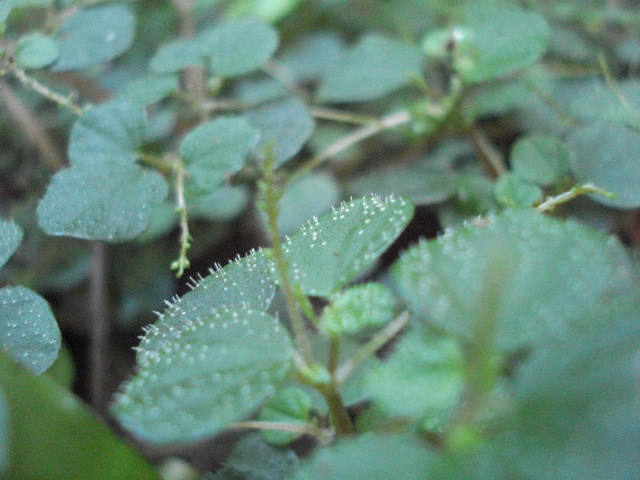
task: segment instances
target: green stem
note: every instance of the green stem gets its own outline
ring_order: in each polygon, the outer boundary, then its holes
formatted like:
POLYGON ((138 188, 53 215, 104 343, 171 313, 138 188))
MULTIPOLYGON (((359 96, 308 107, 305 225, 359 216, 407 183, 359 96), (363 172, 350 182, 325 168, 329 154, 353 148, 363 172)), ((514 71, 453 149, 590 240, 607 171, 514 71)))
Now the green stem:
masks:
POLYGON ((535 208, 540 212, 552 212, 556 207, 573 199, 581 195, 588 194, 597 194, 611 199, 615 198, 615 194, 604 190, 591 183, 581 185, 577 185, 567 191, 555 196, 548 197, 535 208))
POLYGON ((321 391, 328 405, 331 418, 337 435, 340 436, 346 436, 353 435, 355 431, 352 421, 344 405, 344 402, 335 382, 332 382, 327 388, 321 391))
POLYGON ((186 269, 190 267, 190 262, 187 257, 187 252, 191 246, 191 236, 189 231, 187 206, 186 204, 184 186, 185 173, 184 166, 180 158, 175 158, 174 169, 175 176, 176 204, 176 210, 180 219, 180 249, 179 258, 171 264, 171 270, 177 270, 176 277, 181 277, 186 269))

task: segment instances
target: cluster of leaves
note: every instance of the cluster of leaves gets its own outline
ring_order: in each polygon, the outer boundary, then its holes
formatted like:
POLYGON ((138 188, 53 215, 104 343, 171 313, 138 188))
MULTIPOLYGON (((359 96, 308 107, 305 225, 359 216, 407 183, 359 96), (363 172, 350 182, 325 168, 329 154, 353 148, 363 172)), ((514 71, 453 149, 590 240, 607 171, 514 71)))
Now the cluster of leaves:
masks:
MULTIPOLYGON (((136 371, 113 399, 111 413, 127 432, 148 445, 175 446, 207 439, 227 429, 260 429, 240 441, 222 468, 207 478, 629 478, 639 470, 640 425, 637 363, 640 322, 638 257, 610 233, 640 205, 640 91, 635 80, 638 14, 603 2, 425 1, 230 1, 116 2, 94 1, 9 0, 0 4, 2 92, 8 115, 37 146, 52 180, 12 206, 49 236, 127 244, 157 257, 173 229, 180 231, 174 270, 181 276, 206 236, 243 217, 253 219, 270 239, 270 248, 254 250, 192 283, 190 292, 172 301, 145 332, 136 351, 136 371), (380 257, 410 223, 416 207, 435 212, 444 234, 412 245, 387 268, 377 269, 380 257), (35 111, 46 111, 51 103, 67 144, 68 164, 62 164, 35 111), (301 459, 290 444, 303 435, 317 441, 315 451, 301 459), (106 91, 111 98, 100 102, 90 95, 106 91), (200 236, 193 229, 197 222, 209 225, 200 236), (177 36, 161 26, 178 23, 177 36)), ((159 472, 89 414, 68 389, 45 374, 58 355, 61 333, 45 300, 24 286, 0 289, 0 379, 0 471, 14 478, 157 478, 159 472)), ((11 220, 0 223, 0 265, 20 246, 23 231, 11 220)), ((86 278, 86 255, 73 255, 56 282, 67 287, 86 278)), ((167 289, 145 287, 167 275, 162 261, 140 273, 134 260, 125 267, 149 282, 136 289, 161 296, 167 289)))

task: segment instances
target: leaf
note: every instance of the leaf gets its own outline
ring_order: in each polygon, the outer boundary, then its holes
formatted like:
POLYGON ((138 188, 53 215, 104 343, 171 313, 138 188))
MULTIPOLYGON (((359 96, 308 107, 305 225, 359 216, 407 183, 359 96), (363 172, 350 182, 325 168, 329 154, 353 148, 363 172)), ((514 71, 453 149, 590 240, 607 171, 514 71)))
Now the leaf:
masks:
POLYGON ((367 197, 343 203, 340 207, 305 225, 292 237, 283 244, 285 255, 289 265, 289 272, 293 283, 300 286, 307 295, 329 297, 372 265, 387 247, 395 240, 412 218, 414 209, 412 203, 404 197, 394 198, 367 197))
POLYGON ((615 195, 614 199, 598 195, 591 196, 594 200, 605 205, 617 208, 634 208, 640 206, 640 168, 638 168, 638 159, 640 155, 640 133, 620 124, 614 124, 595 123, 589 125, 576 128, 570 135, 567 140, 574 153, 571 167, 578 181, 582 183, 592 182, 600 188, 615 195))
POLYGON ((542 198, 542 191, 539 187, 521 179, 517 176, 509 172, 501 176, 495 185, 495 196, 497 201, 508 208, 524 208, 531 207, 534 203, 542 198))
POLYGON ((626 252, 613 237, 608 237, 578 224, 555 220, 530 210, 514 210, 480 220, 478 225, 471 224, 433 241, 423 242, 406 251, 393 268, 402 295, 418 318, 466 341, 470 340, 478 322, 490 322, 495 325, 495 347, 510 352, 556 339, 564 339, 600 323, 625 304, 625 297, 637 287, 632 265, 626 252))
POLYGON ((79 70, 93 66, 115 58, 129 49, 133 41, 135 30, 135 15, 130 6, 122 4, 112 4, 88 8, 83 8, 68 18, 59 29, 57 36, 59 41, 60 55, 52 70, 56 72, 79 70))
POLYGON ((301 0, 235 0, 229 7, 230 14, 239 17, 247 15, 255 15, 270 23, 275 23, 292 12, 299 4, 301 0))
POLYGON ((290 48, 286 50, 280 59, 280 63, 289 70, 294 78, 299 82, 306 82, 318 79, 337 63, 344 52, 344 43, 337 35, 326 32, 321 32, 317 33, 312 33, 290 48))
POLYGON ((201 125, 187 134, 180 145, 180 153, 185 161, 187 171, 190 175, 189 184, 196 192, 204 194, 211 193, 224 184, 231 175, 239 171, 244 165, 251 151, 259 141, 260 131, 243 118, 225 117, 219 117, 214 120, 201 125))
POLYGON ((342 57, 329 71, 323 79, 318 92, 318 101, 330 103, 355 102, 372 100, 396 91, 410 83, 412 75, 419 75, 421 71, 423 56, 419 48, 415 46, 373 34, 369 34, 362 38, 357 45, 345 53, 342 57))
POLYGON ((0 388, 0 475, 5 475, 10 466, 10 427, 9 408, 8 403, 0 388))
POLYGON ((0 267, 2 267, 16 251, 22 241, 23 235, 22 229, 17 224, 10 220, 5 220, 0 218, 0 267))
POLYGON ((331 303, 323 310, 321 330, 328 335, 338 337, 345 334, 354 334, 369 327, 381 327, 391 320, 396 312, 396 301, 391 291, 381 284, 373 282, 352 287, 338 293, 332 298, 331 303))
MULTIPOLYGON (((312 404, 311 398, 307 395, 305 391, 295 387, 289 387, 279 391, 265 403, 261 409, 258 418, 260 421, 299 425, 305 425, 309 423, 310 419, 309 417, 312 404)), ((261 432, 269 443, 276 445, 286 445, 302 434, 283 431, 266 429, 261 432)))
POLYGON ((571 158, 571 150, 567 144, 561 141, 555 136, 539 134, 535 134, 520 138, 511 149, 510 161, 514 174, 521 179, 544 186, 556 183, 569 173, 571 158))
POLYGON ((533 65, 546 51, 549 39, 549 28, 544 18, 536 12, 514 8, 503 8, 499 9, 488 9, 487 13, 469 25, 454 27, 450 36, 456 40, 456 46, 453 55, 453 66, 466 83, 477 83, 495 79, 533 65))
POLYGON ((10 430, 10 470, 5 478, 62 480, 75 479, 98 480, 114 480, 128 478, 160 480, 154 468, 93 415, 78 399, 45 375, 36 377, 8 358, 4 352, 0 350, 0 387, 9 404, 10 430))
POLYGON ((25 69, 38 69, 43 68, 56 61, 59 55, 59 48, 55 41, 49 37, 41 34, 32 34, 22 37, 18 43, 14 54, 15 62, 21 67, 25 69))
POLYGON ((231 307, 243 305, 251 309, 262 311, 268 308, 275 293, 275 286, 270 276, 271 263, 265 257, 261 251, 257 251, 236 260, 224 267, 216 270, 211 270, 208 276, 198 281, 192 280, 190 284, 192 290, 173 302, 150 328, 145 338, 146 349, 161 349, 164 343, 173 341, 173 331, 184 323, 205 313, 231 307))
POLYGON ((222 77, 232 77, 244 74, 257 69, 273 56, 278 46, 279 41, 277 31, 263 21, 256 18, 251 17, 231 22, 213 28, 204 38, 201 45, 201 53, 209 58, 209 68, 211 75, 222 77))
POLYGON ((194 196, 194 198, 188 198, 187 202, 190 216, 215 221, 229 221, 238 217, 242 212, 246 210, 250 200, 250 193, 247 187, 241 186, 233 186, 223 185, 211 194, 194 196))
POLYGON ((176 73, 189 67, 204 64, 204 59, 201 53, 203 38, 205 34, 204 32, 196 36, 184 39, 178 39, 167 42, 160 47, 152 58, 149 65, 150 70, 155 73, 161 75, 176 73))
POLYGON ((367 373, 367 383, 372 401, 387 414, 395 417, 436 419, 448 415, 457 408, 462 397, 465 375, 464 355, 457 340, 418 328, 414 328, 401 339, 388 360, 367 373))
POLYGON ((7 287, 0 289, 0 338, 3 347, 14 359, 35 373, 40 374, 49 368, 58 356, 61 343, 61 334, 57 323, 46 300, 34 292, 22 286, 16 287, 7 287))
POLYGON ((318 450, 310 459, 303 463, 300 469, 292 476, 292 480, 355 480, 390 479, 416 480, 428 478, 429 468, 434 455, 416 439, 408 435, 374 435, 370 434, 358 437, 352 440, 344 440, 326 448, 318 450))
POLYGON ((136 375, 117 396, 113 411, 124 427, 141 439, 158 444, 184 443, 210 437, 231 423, 249 415, 275 391, 275 386, 285 379, 292 369, 293 347, 287 332, 278 320, 261 311, 242 306, 216 310, 206 309, 184 317, 171 333, 171 339, 163 342, 159 347, 155 341, 156 330, 150 330, 140 343, 137 356, 138 366, 136 375))
POLYGON ((143 111, 138 107, 122 102, 111 102, 89 110, 74 124, 71 134, 69 152, 71 167, 56 173, 37 209, 39 224, 50 235, 65 235, 85 239, 119 241, 134 238, 144 231, 150 224, 152 205, 162 202, 168 194, 168 184, 158 172, 144 168, 136 163, 137 150, 144 140, 146 121, 143 111))
POLYGON ((281 165, 300 151, 313 132, 315 123, 307 107, 301 100, 292 97, 268 104, 248 112, 244 116, 249 122, 261 130, 260 140, 255 149, 255 155, 260 158, 264 158, 265 149, 269 148, 276 159, 276 166, 281 165))
POLYGON ((152 75, 138 78, 127 85, 124 90, 118 93, 118 98, 124 101, 128 101, 136 105, 145 106, 159 102, 171 93, 178 90, 179 84, 177 76, 173 75, 160 76, 152 75))

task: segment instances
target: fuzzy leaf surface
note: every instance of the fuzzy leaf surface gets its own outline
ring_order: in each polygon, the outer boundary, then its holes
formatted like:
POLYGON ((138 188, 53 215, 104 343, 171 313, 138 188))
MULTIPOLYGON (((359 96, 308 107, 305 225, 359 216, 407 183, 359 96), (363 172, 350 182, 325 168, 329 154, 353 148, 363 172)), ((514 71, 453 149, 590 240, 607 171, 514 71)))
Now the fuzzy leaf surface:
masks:
POLYGON ((0 340, 5 350, 17 361, 35 373, 40 375, 56 360, 61 344, 61 335, 58 325, 46 300, 36 293, 22 286, 0 288, 0 340))
POLYGON ((0 349, 0 387, 8 403, 10 423, 10 468, 5 478, 62 480, 75 479, 98 480, 116 480, 126 478, 135 478, 141 480, 160 480, 155 468, 145 460, 92 414, 81 401, 46 375, 37 377, 14 362, 0 349))
POLYGON ((623 308, 626 299, 637 287, 636 275, 629 256, 615 239, 575 223, 555 220, 530 210, 506 212, 498 216, 487 217, 480 226, 469 225, 432 241, 423 242, 409 249, 394 266, 394 274, 402 294, 417 317, 465 340, 471 339, 477 322, 495 322, 495 346, 505 351, 512 351, 554 339, 563 339, 602 321, 618 308, 623 308))
POLYGON ((300 100, 294 97, 270 103, 246 113, 244 117, 252 124, 259 128, 261 132, 260 140, 255 148, 256 156, 264 159, 265 148, 270 148, 276 159, 276 166, 280 165, 298 153, 313 133, 315 126, 314 120, 305 104, 300 100))
POLYGON ((136 374, 118 395, 113 410, 122 425, 138 437, 157 444, 183 443, 206 438, 213 435, 231 423, 249 415, 275 391, 275 387, 287 377, 292 369, 293 346, 286 330, 277 319, 261 311, 244 306, 209 310, 186 317, 172 332, 171 339, 162 343, 161 348, 157 348, 154 330, 150 330, 138 347, 136 374))
POLYGON ((71 166, 55 175, 37 209, 40 226, 50 235, 65 235, 84 239, 118 241, 135 238, 150 225, 152 205, 162 202, 168 194, 168 185, 161 175, 136 163, 137 149, 143 142, 146 129, 146 118, 142 109, 129 103, 113 102, 89 110, 74 124, 71 134, 69 150, 71 166))
POLYGON ((59 41, 60 55, 52 70, 58 72, 84 69, 115 58, 129 49, 133 41, 135 30, 135 16, 131 7, 123 4, 110 4, 95 7, 82 9, 68 18, 58 30, 57 35, 59 41))
POLYGON ((418 47, 377 35, 370 34, 362 38, 358 44, 344 54, 328 72, 321 83, 318 93, 318 101, 330 103, 355 102, 372 100, 393 92, 405 86, 410 83, 412 75, 418 75, 421 71, 423 56, 418 47))
POLYGON ((180 153, 185 161, 190 177, 191 188, 203 194, 211 193, 224 184, 230 175, 239 171, 244 165, 250 153, 257 143, 260 136, 260 131, 243 118, 225 117, 219 117, 214 120, 201 125, 187 134, 180 147, 180 153))
POLYGON ((380 197, 366 197, 346 202, 324 215, 311 221, 282 245, 289 265, 289 274, 293 283, 299 285, 307 295, 326 297, 330 296, 371 266, 384 251, 400 234, 413 216, 414 207, 410 200, 403 197, 384 199, 380 197))
POLYGON ((19 225, 10 220, 5 220, 0 218, 0 268, 4 265, 15 252, 21 243, 23 236, 23 232, 19 225))
POLYGON ((221 25, 213 29, 202 39, 201 53, 209 58, 209 67, 211 75, 222 77, 234 77, 254 70, 258 68, 274 55, 279 43, 277 31, 263 20, 249 17, 221 25))

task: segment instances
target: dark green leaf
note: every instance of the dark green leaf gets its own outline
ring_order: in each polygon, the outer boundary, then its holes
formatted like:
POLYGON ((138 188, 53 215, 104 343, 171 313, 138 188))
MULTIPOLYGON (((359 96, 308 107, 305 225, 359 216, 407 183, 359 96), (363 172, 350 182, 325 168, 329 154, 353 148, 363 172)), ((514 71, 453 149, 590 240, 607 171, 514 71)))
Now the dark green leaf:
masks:
POLYGON ((161 330, 151 327, 140 343, 137 355, 138 369, 135 377, 129 381, 118 395, 113 410, 122 425, 138 437, 159 444, 183 443, 202 439, 213 435, 231 423, 249 415, 274 392, 276 387, 292 370, 293 347, 287 332, 278 320, 261 311, 242 306, 213 311, 209 309, 183 316, 179 324, 158 343, 157 338, 161 330))
POLYGON ((263 21, 256 18, 246 18, 218 26, 211 30, 203 39, 201 46, 201 53, 209 58, 210 73, 214 76, 227 77, 234 77, 257 69, 270 59, 275 52, 279 41, 277 32, 269 25, 263 21))
POLYGON ((318 93, 318 100, 322 102, 334 103, 367 101, 389 94, 409 84, 413 75, 419 75, 421 71, 423 56, 418 47, 408 44, 376 35, 370 34, 361 39, 359 43, 343 55, 341 59, 328 71, 321 84, 318 93))
POLYGON ((0 288, 0 337, 2 346, 13 358, 35 373, 40 374, 50 367, 56 358, 60 349, 61 335, 58 325, 47 302, 38 294, 22 286, 0 288))
POLYGON ((632 208, 640 206, 640 166, 637 161, 640 156, 640 133, 620 124, 595 123, 575 129, 569 137, 568 142, 574 152, 571 167, 578 180, 583 183, 592 182, 600 188, 616 195, 614 199, 598 195, 592 197, 595 201, 610 206, 620 208, 632 208))
POLYGON ((561 141, 555 136, 539 134, 522 137, 515 143, 511 151, 510 160, 514 174, 521 179, 544 186, 556 183, 569 173, 571 158, 571 151, 567 144, 561 141))
POLYGON ((5 478, 61 480, 77 479, 96 480, 117 480, 128 478, 160 480, 155 469, 90 413, 78 399, 45 375, 36 377, 9 359, 4 352, 0 350, 0 387, 9 404, 10 432, 10 470, 5 478))
POLYGON ((118 94, 118 98, 128 101, 136 105, 145 106, 153 104, 158 102, 174 91, 178 90, 178 77, 173 75, 161 76, 150 75, 138 78, 127 85, 125 89, 118 94))
POLYGON ((298 82, 305 82, 317 79, 335 65, 342 55, 344 50, 344 45, 342 41, 338 36, 325 32, 321 32, 310 35, 292 47, 286 50, 280 61, 291 73, 298 82))
POLYGON ((559 338, 563 339, 602 322, 625 303, 624 299, 635 288, 636 276, 629 258, 620 244, 613 239, 575 223, 558 221, 530 210, 513 210, 500 215, 487 217, 433 241, 423 242, 407 251, 395 267, 395 277, 399 282, 402 294, 418 317, 466 340, 472 338, 477 322, 491 321, 495 324, 495 343, 498 348, 509 351, 559 338))
POLYGON ((264 158, 266 148, 270 148, 276 159, 276 164, 280 165, 298 153, 314 131, 315 123, 307 107, 301 100, 292 97, 262 106, 245 114, 246 119, 261 130, 261 137, 256 149, 256 156, 264 158))
POLYGON ((39 69, 47 66, 56 61, 59 55, 59 48, 55 41, 49 37, 41 34, 32 34, 21 38, 16 47, 14 55, 16 63, 21 67, 25 69, 39 69))
POLYGON ((22 230, 15 222, 8 220, 0 219, 0 267, 2 267, 15 252, 21 243, 23 236, 22 230))
POLYGON ((232 174, 236 173, 243 167, 248 156, 259 140, 260 132, 243 118, 225 117, 219 117, 214 120, 199 126, 187 134, 180 145, 180 153, 184 160, 190 177, 188 185, 197 192, 204 194, 211 193, 224 184, 232 174))
POLYGON ((202 34, 191 38, 173 40, 161 46, 153 57, 150 62, 149 67, 154 73, 163 75, 164 74, 176 73, 191 66, 199 65, 204 63, 204 59, 201 53, 202 43, 202 34))
POLYGON ((528 182, 511 173, 504 173, 495 184, 495 196, 497 201, 508 208, 524 208, 529 207, 542 198, 542 191, 539 187, 528 182))
POLYGON ((413 215, 413 204, 404 197, 383 199, 379 197, 366 197, 344 203, 339 207, 317 219, 312 220, 283 245, 292 281, 300 286, 307 295, 328 297, 371 266, 388 246, 394 241, 411 219, 413 215))
MULTIPOLYGON (((260 421, 281 423, 286 424, 305 425, 309 423, 309 416, 312 403, 310 398, 305 391, 295 387, 289 387, 279 391, 267 401, 260 411, 258 418, 260 421)), ((275 445, 286 445, 301 435, 298 433, 266 429, 262 433, 269 442, 275 445)))
POLYGON ((5 475, 10 466, 10 427, 9 408, 8 403, 0 388, 0 475, 5 475))
POLYGON ((135 30, 135 18, 134 13, 130 6, 122 4, 112 4, 82 9, 68 18, 59 29, 57 34, 60 50, 60 55, 57 62, 53 65, 52 70, 57 72, 84 69, 112 59, 129 49, 133 41, 135 30))

